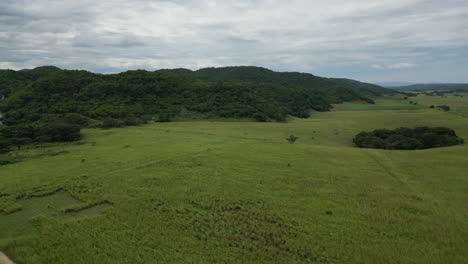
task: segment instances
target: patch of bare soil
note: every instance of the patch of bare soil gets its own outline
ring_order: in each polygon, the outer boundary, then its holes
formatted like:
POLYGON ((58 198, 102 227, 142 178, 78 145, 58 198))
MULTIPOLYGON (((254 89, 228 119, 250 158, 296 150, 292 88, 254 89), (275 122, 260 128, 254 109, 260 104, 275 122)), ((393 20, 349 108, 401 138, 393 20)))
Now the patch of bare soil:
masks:
POLYGON ((14 264, 14 262, 9 259, 4 253, 0 251, 0 264, 14 264))

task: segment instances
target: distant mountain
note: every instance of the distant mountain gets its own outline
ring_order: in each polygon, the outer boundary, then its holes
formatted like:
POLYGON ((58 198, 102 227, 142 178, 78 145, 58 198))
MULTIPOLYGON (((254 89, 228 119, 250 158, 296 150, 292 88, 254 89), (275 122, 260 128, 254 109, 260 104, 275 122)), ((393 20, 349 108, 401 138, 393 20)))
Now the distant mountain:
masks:
POLYGON ((393 88, 394 87, 398 87, 412 85, 416 84, 417 83, 405 82, 379 82, 375 84, 384 87, 389 87, 393 88))
POLYGON ((459 83, 461 84, 453 83, 437 83, 433 84, 417 84, 405 86, 396 87, 392 87, 393 89, 401 91, 425 92, 428 91, 449 91, 460 92, 467 91, 468 93, 468 84, 459 83))

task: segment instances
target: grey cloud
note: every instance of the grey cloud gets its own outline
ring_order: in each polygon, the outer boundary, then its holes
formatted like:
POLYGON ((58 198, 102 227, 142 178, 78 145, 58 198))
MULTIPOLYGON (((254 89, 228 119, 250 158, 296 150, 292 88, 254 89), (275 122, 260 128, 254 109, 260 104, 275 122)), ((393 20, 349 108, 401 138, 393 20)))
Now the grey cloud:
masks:
POLYGON ((458 0, 437 1, 433 0, 398 0, 390 1, 356 0, 346 1, 292 0, 287 2, 276 0, 228 0, 224 1, 210 0, 162 0, 158 1, 142 0, 131 1, 115 0, 92 1, 50 0, 3 0, 0 4, 0 65, 17 68, 27 68, 47 64, 53 64, 65 68, 81 68, 102 72, 111 72, 140 68, 151 69, 177 67, 196 68, 210 66, 243 65, 257 65, 279 70, 311 72, 318 75, 348 77, 371 81, 399 80, 404 81, 468 81, 468 72, 459 67, 467 62, 468 44, 468 3, 458 0))

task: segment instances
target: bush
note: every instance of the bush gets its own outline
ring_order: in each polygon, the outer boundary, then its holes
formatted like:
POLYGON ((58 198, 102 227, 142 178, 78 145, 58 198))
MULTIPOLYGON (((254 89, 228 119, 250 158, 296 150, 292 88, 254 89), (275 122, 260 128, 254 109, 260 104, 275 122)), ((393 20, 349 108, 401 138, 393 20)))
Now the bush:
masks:
POLYGON ((6 165, 14 163, 14 162, 13 158, 5 155, 0 155, 0 165, 6 165))
POLYGON ((81 138, 80 129, 78 125, 67 123, 59 122, 55 123, 43 124, 39 127, 37 136, 35 138, 37 139, 42 138, 43 142, 48 142, 46 141, 55 142, 74 141, 81 138))
POLYGON ((124 122, 126 126, 136 126, 142 124, 143 122, 142 120, 135 117, 130 117, 126 119, 125 118, 124 122))
POLYGON ((253 119, 258 122, 267 122, 268 120, 268 116, 262 113, 258 113, 258 112, 254 114, 253 115, 253 119))
POLYGON ((444 111, 450 111, 450 107, 447 105, 440 105, 436 107, 444 111))
POLYGON ((2 137, 0 135, 0 153, 4 152, 8 152, 10 148, 13 144, 12 140, 8 138, 2 137))
POLYGON ((45 119, 35 123, 4 126, 0 129, 0 152, 7 152, 12 146, 16 146, 19 150, 24 145, 32 143, 55 142, 74 141, 81 138, 80 129, 79 125, 68 123, 62 120, 54 119, 45 119))
POLYGON ((298 138, 299 137, 293 136, 295 135, 291 135, 287 138, 286 139, 287 141, 292 144, 295 143, 298 138))
POLYGON ((124 121, 117 119, 109 118, 105 118, 107 119, 104 119, 101 125, 102 128, 111 128, 120 127, 124 127, 125 125, 124 121))
POLYGON ((353 140, 354 144, 359 147, 364 148, 391 149, 407 150, 422 149, 441 147, 464 144, 464 140, 457 136, 454 130, 448 128, 442 127, 428 128, 430 127, 417 127, 413 129, 407 128, 399 128, 394 130, 382 129, 375 130, 371 132, 361 132, 356 135, 353 140))
POLYGON ((170 114, 164 113, 160 113, 162 114, 159 114, 157 119, 156 122, 171 122, 172 120, 170 114))

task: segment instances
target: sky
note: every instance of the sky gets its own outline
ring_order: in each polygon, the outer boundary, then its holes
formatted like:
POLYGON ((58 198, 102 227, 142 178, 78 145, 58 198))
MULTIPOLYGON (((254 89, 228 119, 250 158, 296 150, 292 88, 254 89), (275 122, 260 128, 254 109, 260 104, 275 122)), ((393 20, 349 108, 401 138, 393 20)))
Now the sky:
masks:
POLYGON ((82 69, 103 73, 112 73, 135 69, 187 68, 195 70, 201 68, 240 65, 262 66, 277 71, 299 71, 327 77, 345 77, 373 83, 390 81, 413 82, 468 82, 468 0, 300 0, 151 0, 0 0, 0 69, 20 69, 48 65, 53 65, 67 69, 82 69))

